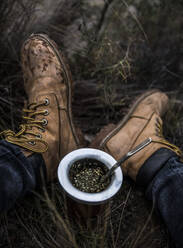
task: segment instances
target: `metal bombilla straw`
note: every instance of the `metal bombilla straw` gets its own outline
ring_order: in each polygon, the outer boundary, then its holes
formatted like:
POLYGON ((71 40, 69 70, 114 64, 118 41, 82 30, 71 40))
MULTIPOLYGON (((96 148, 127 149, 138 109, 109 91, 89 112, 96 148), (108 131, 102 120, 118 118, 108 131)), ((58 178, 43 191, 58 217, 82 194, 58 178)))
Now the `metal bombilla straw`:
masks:
POLYGON ((102 183, 108 178, 111 176, 112 176, 113 172, 123 163, 129 158, 141 150, 152 142, 152 138, 148 137, 150 138, 148 138, 144 141, 138 145, 132 150, 125 154, 120 160, 115 163, 112 167, 105 175, 100 178, 100 183, 102 183))

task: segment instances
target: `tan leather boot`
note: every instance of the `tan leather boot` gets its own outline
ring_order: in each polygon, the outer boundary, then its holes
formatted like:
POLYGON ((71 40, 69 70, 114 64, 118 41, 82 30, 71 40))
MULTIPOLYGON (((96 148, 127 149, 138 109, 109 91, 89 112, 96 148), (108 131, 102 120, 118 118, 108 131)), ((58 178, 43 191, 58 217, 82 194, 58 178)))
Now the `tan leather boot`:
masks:
POLYGON ((181 151, 174 145, 165 140, 162 133, 162 121, 161 116, 164 114, 168 107, 168 99, 167 95, 157 90, 153 90, 145 93, 135 102, 129 112, 119 124, 114 128, 111 124, 99 133, 91 145, 93 147, 97 147, 111 154, 117 160, 118 160, 129 151, 149 137, 152 137, 152 143, 127 160, 122 166, 123 171, 125 175, 129 175, 133 180, 137 180, 138 183, 142 185, 147 185, 151 181, 153 177, 160 169, 163 165, 171 156, 182 155, 181 151))
POLYGON ((20 130, 17 134, 10 130, 3 132, 6 140, 23 148, 23 152, 27 157, 33 153, 42 153, 42 155, 46 165, 48 178, 50 180, 54 178, 56 174, 56 170, 61 158, 69 152, 77 148, 79 144, 79 141, 72 121, 71 106, 71 85, 72 83, 70 71, 62 55, 59 51, 57 45, 45 35, 41 34, 30 35, 28 40, 24 44, 22 48, 21 55, 25 89, 28 97, 28 103, 27 108, 23 110, 26 114, 24 118, 25 123, 20 126, 20 130))

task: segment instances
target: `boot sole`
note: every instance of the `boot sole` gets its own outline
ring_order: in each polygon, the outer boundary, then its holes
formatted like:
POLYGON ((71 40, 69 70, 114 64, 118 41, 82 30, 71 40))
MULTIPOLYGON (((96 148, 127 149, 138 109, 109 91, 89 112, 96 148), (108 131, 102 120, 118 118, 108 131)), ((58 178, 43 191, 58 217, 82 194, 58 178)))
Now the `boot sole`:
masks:
POLYGON ((24 44, 29 40, 32 38, 37 38, 44 41, 48 43, 55 53, 63 69, 64 74, 64 78, 66 82, 67 92, 67 98, 68 100, 67 107, 69 115, 69 121, 71 128, 71 130, 75 140, 77 146, 79 146, 79 142, 80 143, 76 133, 72 118, 71 102, 72 100, 72 78, 71 73, 69 67, 65 58, 61 53, 56 43, 52 40, 45 34, 32 34, 25 42, 24 44))
POLYGON ((156 90, 151 90, 146 92, 139 97, 137 99, 133 104, 129 111, 128 112, 125 116, 113 130, 104 138, 100 144, 100 149, 103 149, 105 145, 111 137, 115 135, 123 126, 127 123, 131 116, 133 114, 137 107, 144 99, 152 94, 157 93, 155 92, 159 92, 161 91, 154 89, 156 90))

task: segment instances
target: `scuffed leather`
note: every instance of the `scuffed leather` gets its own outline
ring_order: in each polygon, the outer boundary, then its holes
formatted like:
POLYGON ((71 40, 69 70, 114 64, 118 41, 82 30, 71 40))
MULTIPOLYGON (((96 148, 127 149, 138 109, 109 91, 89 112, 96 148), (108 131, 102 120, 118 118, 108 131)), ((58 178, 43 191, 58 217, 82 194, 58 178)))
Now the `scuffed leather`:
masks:
MULTIPOLYGON (((48 143, 48 150, 42 154, 47 168, 48 180, 54 178, 56 174, 56 170, 61 159, 65 155, 78 147, 78 140, 72 123, 71 108, 69 104, 71 96, 71 77, 69 69, 57 47, 53 40, 51 46, 48 39, 45 35, 32 35, 25 43, 22 48, 21 55, 25 89, 28 97, 28 103, 39 102, 44 102, 47 98, 49 101, 49 105, 45 106, 41 106, 36 110, 47 110, 49 115, 36 115, 35 118, 40 120, 45 119, 49 122, 45 128, 46 130, 43 134, 38 128, 34 127, 32 131, 42 134, 42 139, 48 143)), ((25 155, 30 155, 29 149, 23 151, 25 155)), ((39 150, 39 142, 35 145, 37 145, 39 150)))
MULTIPOLYGON (((122 169, 125 175, 129 175, 135 181, 139 170, 146 160, 156 151, 161 148, 166 148, 170 149, 169 147, 161 143, 162 137, 159 137, 157 131, 157 122, 162 123, 161 116, 165 113, 168 108, 168 99, 167 95, 159 91, 154 92, 146 97, 135 106, 134 110, 128 118, 127 122, 120 126, 120 123, 109 135, 109 137, 104 143, 102 139, 99 147, 105 151, 111 154, 117 161, 129 151, 149 137, 151 137, 153 141, 152 143, 127 160, 122 166, 122 169)), ((105 139, 105 137, 102 138, 105 139)))

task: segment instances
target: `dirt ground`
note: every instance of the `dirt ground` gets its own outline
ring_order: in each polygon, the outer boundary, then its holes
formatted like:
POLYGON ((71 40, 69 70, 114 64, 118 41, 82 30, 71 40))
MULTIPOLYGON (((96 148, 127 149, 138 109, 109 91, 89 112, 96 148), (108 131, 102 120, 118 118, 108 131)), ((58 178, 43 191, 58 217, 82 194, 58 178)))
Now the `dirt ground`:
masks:
MULTIPOLYGON (((124 116, 130 105, 138 95, 149 89, 157 88, 167 93, 171 101, 170 108, 164 119, 164 134, 167 139, 183 149, 182 137, 183 133, 183 53, 182 44, 183 36, 181 29, 183 22, 182 16, 183 6, 182 1, 147 1, 143 0, 129 1, 118 0, 98 1, 60 1, 54 13, 47 15, 47 11, 42 4, 42 19, 44 20, 44 11, 46 16, 45 21, 36 20, 36 26, 33 19, 35 12, 31 12, 30 17, 25 26, 21 26, 22 30, 17 31, 18 39, 14 32, 7 36, 8 28, 4 29, 0 44, 4 52, 0 55, 1 67, 0 73, 2 80, 0 87, 0 109, 2 113, 0 124, 0 129, 10 128, 16 130, 21 120, 21 110, 25 97, 20 66, 19 52, 22 41, 32 32, 44 32, 50 35, 60 46, 68 59, 73 76, 74 86, 73 109, 75 124, 79 126, 83 132, 88 143, 94 139, 96 133, 105 125, 111 122, 115 124, 124 116), (5 46, 4 41, 8 41, 5 46)), ((7 213, 0 215, 0 247, 14 248, 51 247, 79 247, 92 248, 97 247, 114 248, 174 248, 168 233, 159 214, 153 211, 151 203, 145 199, 145 190, 137 186, 129 178, 125 178, 121 190, 111 201, 111 210, 107 217, 107 226, 100 223, 98 229, 86 229, 74 224, 69 224, 66 217, 65 206, 65 197, 57 181, 17 202, 16 206, 7 213)))

